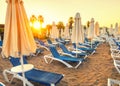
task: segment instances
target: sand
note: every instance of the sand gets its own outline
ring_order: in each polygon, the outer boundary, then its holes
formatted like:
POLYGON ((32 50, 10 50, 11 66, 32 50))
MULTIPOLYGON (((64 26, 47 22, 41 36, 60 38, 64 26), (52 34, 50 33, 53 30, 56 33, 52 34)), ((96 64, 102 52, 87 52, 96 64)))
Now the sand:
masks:
MULTIPOLYGON (((99 46, 96 50, 96 53, 88 57, 85 62, 80 65, 77 69, 72 68, 70 69, 66 67, 66 66, 59 62, 55 61, 50 64, 46 64, 43 58, 44 55, 49 53, 50 52, 46 51, 38 56, 36 57, 30 57, 28 58, 28 62, 34 65, 36 69, 37 68, 42 70, 51 71, 49 72, 54 72, 62 74, 64 74, 64 78, 56 85, 59 86, 107 86, 107 79, 110 78, 116 79, 120 80, 120 75, 115 68, 113 64, 113 60, 110 55, 110 48, 108 44, 106 43, 104 43, 100 45, 99 46)), ((16 79, 15 78, 11 84, 6 82, 5 82, 4 78, 2 74, 3 70, 8 68, 12 67, 8 59, 4 59, 0 58, 0 81, 7 85, 8 86, 22 86, 22 82, 20 80, 16 79)), ((32 82, 35 86, 45 86, 38 83, 32 82)))

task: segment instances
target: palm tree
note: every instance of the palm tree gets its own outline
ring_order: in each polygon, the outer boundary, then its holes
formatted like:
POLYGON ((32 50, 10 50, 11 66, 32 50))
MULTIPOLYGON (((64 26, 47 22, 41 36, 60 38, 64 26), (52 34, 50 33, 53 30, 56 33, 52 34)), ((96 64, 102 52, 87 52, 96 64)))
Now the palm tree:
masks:
POLYGON ((69 33, 71 37, 72 28, 73 26, 71 25, 75 22, 74 21, 73 17, 70 17, 68 21, 69 27, 69 33))
POLYGON ((61 29, 65 30, 64 29, 65 27, 62 21, 59 21, 57 25, 57 27, 59 31, 59 37, 61 37, 61 29))
POLYGON ((33 14, 30 18, 30 22, 31 26, 30 24, 32 31, 32 32, 35 38, 36 36, 37 38, 37 34, 34 28, 34 24, 37 20, 36 16, 34 15, 33 14))
POLYGON ((46 29, 47 33, 46 31, 46 36, 49 37, 50 35, 50 30, 52 29, 52 25, 48 24, 47 26, 46 24, 46 29))
POLYGON ((30 22, 33 24, 37 19, 35 15, 32 15, 30 18, 30 22))
POLYGON ((87 27, 88 29, 90 25, 90 21, 87 21, 87 27))
POLYGON ((42 24, 44 23, 44 19, 42 15, 40 15, 38 16, 38 20, 40 23, 40 28, 42 28, 42 24))

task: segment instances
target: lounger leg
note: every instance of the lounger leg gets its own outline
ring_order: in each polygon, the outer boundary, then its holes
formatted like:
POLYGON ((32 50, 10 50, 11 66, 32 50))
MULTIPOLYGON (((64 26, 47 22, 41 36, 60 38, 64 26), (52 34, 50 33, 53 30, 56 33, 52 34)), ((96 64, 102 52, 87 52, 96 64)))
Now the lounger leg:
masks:
POLYGON ((95 52, 95 50, 94 50, 91 55, 93 55, 95 52))
MULTIPOLYGON (((56 60, 64 64, 69 68, 73 68, 73 66, 72 66, 66 62, 59 59, 56 59, 56 60)), ((54 59, 54 60, 55 60, 55 59, 54 59)))
POLYGON ((47 60, 47 58, 50 58, 51 59, 50 64, 52 61, 55 60, 60 62, 66 65, 68 68, 73 68, 74 67, 67 63, 66 62, 59 59, 56 59, 57 58, 51 57, 51 56, 44 56, 44 59, 46 63, 49 63, 47 60), (53 59, 54 58, 54 59, 53 59))
POLYGON ((14 74, 8 70, 4 70, 3 72, 3 76, 4 76, 6 82, 10 82, 12 81, 14 77, 15 74, 14 74), (9 81, 9 80, 6 73, 13 74, 13 76, 11 80, 11 81, 9 81))
POLYGON ((53 61, 52 57, 53 59, 53 57, 45 55, 44 58, 44 59, 46 63, 51 63, 53 61), (48 62, 47 59, 48 58, 52 59, 51 60, 48 62))
POLYGON ((74 67, 77 68, 78 68, 78 67, 81 63, 81 61, 74 67))
POLYGON ((17 75, 16 78, 20 79, 22 82, 24 79, 25 83, 26 84, 29 86, 35 86, 26 79, 21 76, 17 75))
POLYGON ((120 81, 108 78, 108 86, 113 86, 114 84, 118 84, 119 86, 120 82, 120 81))
POLYGON ((14 78, 20 79, 21 81, 25 80, 25 83, 29 86, 35 86, 26 79, 16 73, 14 73, 8 70, 4 70, 3 73, 3 77, 4 75, 5 81, 6 81, 10 83, 11 83, 14 78), (11 80, 8 79, 7 74, 8 73, 13 75, 13 76, 11 80))
POLYGON ((111 82, 109 78, 108 80, 108 84, 107 82, 108 85, 106 86, 111 86, 111 82))
POLYGON ((85 59, 89 56, 87 55, 83 58, 85 59))
POLYGON ((55 84, 51 84, 50 86, 55 86, 55 84))
POLYGON ((4 54, 1 52, 2 59, 3 58, 5 58, 4 54))

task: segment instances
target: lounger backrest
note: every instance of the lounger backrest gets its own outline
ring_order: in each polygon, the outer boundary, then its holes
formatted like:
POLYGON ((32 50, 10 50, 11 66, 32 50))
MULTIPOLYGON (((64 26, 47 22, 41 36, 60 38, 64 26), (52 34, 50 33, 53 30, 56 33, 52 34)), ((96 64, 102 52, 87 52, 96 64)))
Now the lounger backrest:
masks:
POLYGON ((72 43, 74 48, 76 48, 76 43, 72 43))
POLYGON ((0 46, 2 46, 3 45, 3 41, 0 41, 0 46))
POLYGON ((45 46, 44 42, 40 40, 39 39, 39 43, 44 46, 45 46))
POLYGON ((64 53, 68 53, 69 52, 67 48, 66 48, 64 44, 60 43, 59 44, 60 48, 62 49, 64 53))
POLYGON ((88 38, 85 37, 84 43, 89 42, 88 38))
POLYGON ((59 39, 58 38, 54 39, 57 41, 55 42, 59 42, 59 39))
POLYGON ((59 57, 60 55, 56 49, 57 48, 53 45, 50 45, 49 48, 51 52, 54 57, 59 57))
MULTIPOLYGON (((17 66, 21 64, 20 59, 21 58, 18 58, 10 57, 10 61, 13 66, 17 66)), ((27 64, 27 59, 26 61, 25 56, 23 56, 23 60, 24 64, 27 64)))
POLYGON ((47 42, 50 44, 52 44, 52 41, 49 39, 47 39, 47 42))
POLYGON ((114 43, 118 46, 118 44, 115 39, 113 39, 114 43))
POLYGON ((64 39, 60 37, 59 39, 62 41, 66 41, 64 39))

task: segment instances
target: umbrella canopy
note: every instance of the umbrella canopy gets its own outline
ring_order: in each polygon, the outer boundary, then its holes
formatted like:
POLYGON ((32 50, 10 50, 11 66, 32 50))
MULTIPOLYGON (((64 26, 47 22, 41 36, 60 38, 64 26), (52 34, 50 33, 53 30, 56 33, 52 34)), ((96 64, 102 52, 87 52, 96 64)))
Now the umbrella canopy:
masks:
POLYGON ((91 18, 90 27, 88 29, 88 39, 93 39, 94 37, 94 18, 91 18))
POLYGON ((8 5, 7 8, 6 18, 4 32, 4 37, 3 44, 2 53, 7 57, 11 56, 15 57, 19 57, 21 55, 30 55, 28 54, 32 53, 36 51, 36 45, 34 41, 33 34, 32 36, 31 28, 30 28, 28 19, 24 8, 22 0, 7 0, 8 5))
MULTIPOLYGON (((21 0, 7 0, 7 9, 6 18, 4 32, 4 38, 3 43, 2 52, 5 56, 7 59, 9 56, 16 57, 21 57, 21 65, 22 63, 23 64, 23 61, 22 56, 25 55, 30 55, 30 53, 35 53, 36 49, 36 45, 31 31, 31 28, 30 28, 28 19, 23 5, 23 1, 21 0)), ((22 70, 23 69, 23 65, 22 66, 22 70)), ((24 74, 23 72, 23 76, 24 78, 24 74)), ((25 81, 24 79, 23 81, 25 81)), ((25 82, 24 85, 25 86, 25 82)))
POLYGON ((113 26, 112 23, 109 29, 109 34, 112 35, 113 33, 113 26))
POLYGON ((69 27, 68 22, 65 27, 64 34, 64 38, 65 38, 69 39, 70 37, 69 31, 69 27))
POLYGON ((117 22, 115 25, 114 34, 114 36, 117 36, 118 34, 118 27, 119 29, 118 24, 117 22))
POLYGON ((94 37, 96 37, 100 35, 99 30, 99 23, 97 21, 95 24, 94 33, 94 37))
POLYGON ((51 31, 50 32, 50 37, 53 38, 58 38, 59 36, 59 32, 55 23, 56 22, 53 22, 51 31))
POLYGON ((80 13, 76 13, 75 20, 74 27, 72 31, 72 36, 71 37, 72 43, 83 43, 84 41, 84 36, 83 29, 81 24, 81 20, 80 13))
POLYGON ((118 26, 118 34, 120 37, 120 26, 118 26))

